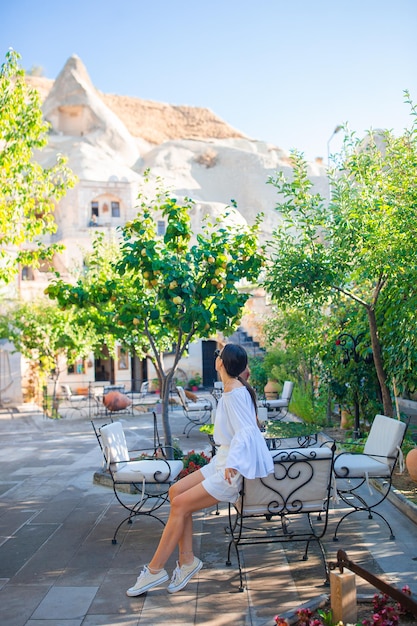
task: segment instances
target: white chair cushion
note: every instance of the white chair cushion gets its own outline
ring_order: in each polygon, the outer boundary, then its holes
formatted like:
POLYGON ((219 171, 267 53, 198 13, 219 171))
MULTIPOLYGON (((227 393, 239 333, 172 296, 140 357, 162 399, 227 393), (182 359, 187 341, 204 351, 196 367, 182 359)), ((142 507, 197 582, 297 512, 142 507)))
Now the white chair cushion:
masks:
POLYGON ((188 402, 186 411, 204 411, 212 408, 210 403, 198 402, 194 402, 196 403, 189 403, 188 402))
POLYGON ((287 407, 289 403, 287 399, 279 399, 275 400, 265 400, 264 402, 264 406, 265 406, 269 409, 280 408, 287 407))
POLYGON ((141 482, 144 480, 148 483, 158 483, 168 481, 170 482, 175 480, 183 468, 183 463, 179 460, 168 460, 166 461, 159 459, 144 460, 132 461, 127 463, 113 464, 110 466, 113 473, 114 480, 117 482, 141 482))
POLYGON ((406 424, 397 419, 378 414, 375 417, 364 448, 363 453, 374 457, 381 462, 389 464, 391 468, 394 460, 387 457, 392 457, 396 458, 398 454, 398 449, 401 444, 404 434, 406 428, 406 424))
POLYGON ((185 411, 189 412, 193 411, 204 411, 211 410, 212 406, 211 402, 207 401, 188 402, 183 388, 178 386, 177 391, 183 407, 185 411))
POLYGON ((129 461, 129 453, 122 425, 118 422, 114 422, 104 426, 100 430, 103 449, 108 463, 118 463, 124 461, 129 461))
POLYGON ((281 398, 286 400, 289 401, 292 395, 293 387, 294 387, 294 383, 290 381, 285 381, 284 384, 281 396, 281 398))
POLYGON ((184 407, 185 408, 187 404, 187 400, 184 389, 182 387, 178 386, 177 385, 176 389, 182 404, 184 407))
POLYGON ((335 458, 334 468, 334 472, 337 478, 363 478, 367 476, 370 477, 384 477, 389 476, 391 470, 389 464, 383 461, 379 461, 373 457, 362 454, 346 453, 342 453, 335 458))

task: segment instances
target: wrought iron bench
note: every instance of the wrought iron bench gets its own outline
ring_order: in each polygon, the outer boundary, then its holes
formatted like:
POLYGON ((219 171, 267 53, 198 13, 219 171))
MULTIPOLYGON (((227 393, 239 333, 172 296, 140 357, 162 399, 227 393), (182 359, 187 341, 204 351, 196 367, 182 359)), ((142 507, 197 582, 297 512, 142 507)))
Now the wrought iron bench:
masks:
POLYGON ((271 451, 274 463, 274 472, 267 477, 248 480, 244 479, 240 497, 235 505, 229 505, 229 523, 227 531, 232 536, 229 542, 226 565, 231 565, 231 548, 235 548, 239 570, 240 584, 239 591, 243 591, 243 577, 240 551, 243 546, 275 543, 306 542, 303 560, 307 560, 310 542, 315 541, 319 546, 327 582, 328 572, 323 547, 320 540, 326 533, 330 500, 335 444, 295 449, 284 449, 271 451))

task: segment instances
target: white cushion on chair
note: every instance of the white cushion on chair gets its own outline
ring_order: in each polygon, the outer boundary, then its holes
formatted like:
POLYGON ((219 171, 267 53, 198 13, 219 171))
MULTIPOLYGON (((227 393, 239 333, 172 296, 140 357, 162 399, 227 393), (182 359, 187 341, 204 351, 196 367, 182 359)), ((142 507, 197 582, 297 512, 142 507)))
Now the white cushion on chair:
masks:
POLYGON ((363 454, 343 453, 336 457, 334 465, 334 471, 337 478, 362 478, 366 476, 371 477, 382 477, 390 475, 390 468, 387 463, 379 461, 372 457, 363 454))
POLYGON ((212 406, 211 402, 207 401, 188 402, 183 388, 177 385, 177 392, 180 398, 182 404, 185 411, 189 412, 194 411, 204 411, 211 410, 212 406))
POLYGON ((171 482, 175 480, 183 467, 182 461, 174 460, 149 459, 147 460, 141 460, 118 464, 112 469, 115 481, 120 482, 141 482, 144 480, 148 483, 158 483, 167 481, 171 482))
POLYGON ((212 408, 210 403, 200 402, 193 402, 187 404, 187 411, 205 411, 212 408))
POLYGON ((364 448, 363 453, 370 456, 375 456, 378 461, 388 463, 391 468, 398 455, 398 448, 401 444, 404 434, 406 428, 406 424, 397 419, 378 414, 375 417, 364 448))
POLYGON ((269 409, 282 408, 287 407, 289 403, 288 399, 278 399, 274 400, 267 400, 263 401, 263 406, 267 407, 269 409))
POLYGON ((104 426, 100 429, 102 440, 102 444, 106 458, 109 463, 118 463, 124 461, 129 461, 129 453, 122 425, 118 421, 104 426))

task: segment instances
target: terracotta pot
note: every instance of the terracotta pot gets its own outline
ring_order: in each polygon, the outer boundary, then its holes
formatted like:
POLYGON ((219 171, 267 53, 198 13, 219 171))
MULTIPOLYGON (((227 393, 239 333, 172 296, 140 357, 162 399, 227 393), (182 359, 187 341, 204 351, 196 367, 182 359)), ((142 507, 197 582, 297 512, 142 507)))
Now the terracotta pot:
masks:
POLYGON ((268 399, 277 399, 279 396, 280 385, 277 381, 269 380, 265 386, 264 389, 265 398, 268 399))
POLYGON ((408 453, 406 457, 406 466, 410 476, 413 481, 417 482, 417 447, 412 449, 408 452, 408 453))
POLYGON ((106 394, 103 399, 103 402, 107 409, 112 412, 126 409, 127 407, 131 405, 131 401, 128 397, 121 393, 117 391, 113 391, 106 394))
POLYGON ((343 429, 348 429, 352 427, 352 416, 350 412, 346 410, 342 409, 341 412, 341 418, 340 427, 343 429))

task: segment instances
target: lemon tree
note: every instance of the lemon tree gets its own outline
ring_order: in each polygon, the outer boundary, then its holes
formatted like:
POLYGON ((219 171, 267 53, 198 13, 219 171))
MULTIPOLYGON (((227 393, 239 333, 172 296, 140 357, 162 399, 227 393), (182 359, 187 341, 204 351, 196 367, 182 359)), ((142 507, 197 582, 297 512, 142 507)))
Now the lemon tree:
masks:
POLYGON ((264 251, 258 240, 260 215, 252 226, 232 225, 226 212, 222 219, 204 220, 198 233, 192 233, 190 215, 194 207, 192 199, 178 200, 162 188, 148 199, 144 194, 139 196, 140 203, 136 217, 122 228, 117 251, 111 260, 102 253, 104 241, 96 242, 95 252, 90 259, 90 271, 73 285, 57 280, 47 290, 51 297, 56 297, 62 307, 75 306, 89 310, 89 320, 95 320, 104 336, 115 338, 140 357, 147 356, 153 361, 160 383, 164 433, 167 446, 173 444, 168 409, 170 385, 180 359, 187 351, 189 343, 194 339, 214 337, 219 331, 230 335, 240 322, 242 310, 263 267, 264 251), (157 219, 165 219, 166 227, 164 235, 157 235, 157 219), (164 353, 175 350, 168 370, 165 366, 164 353))

